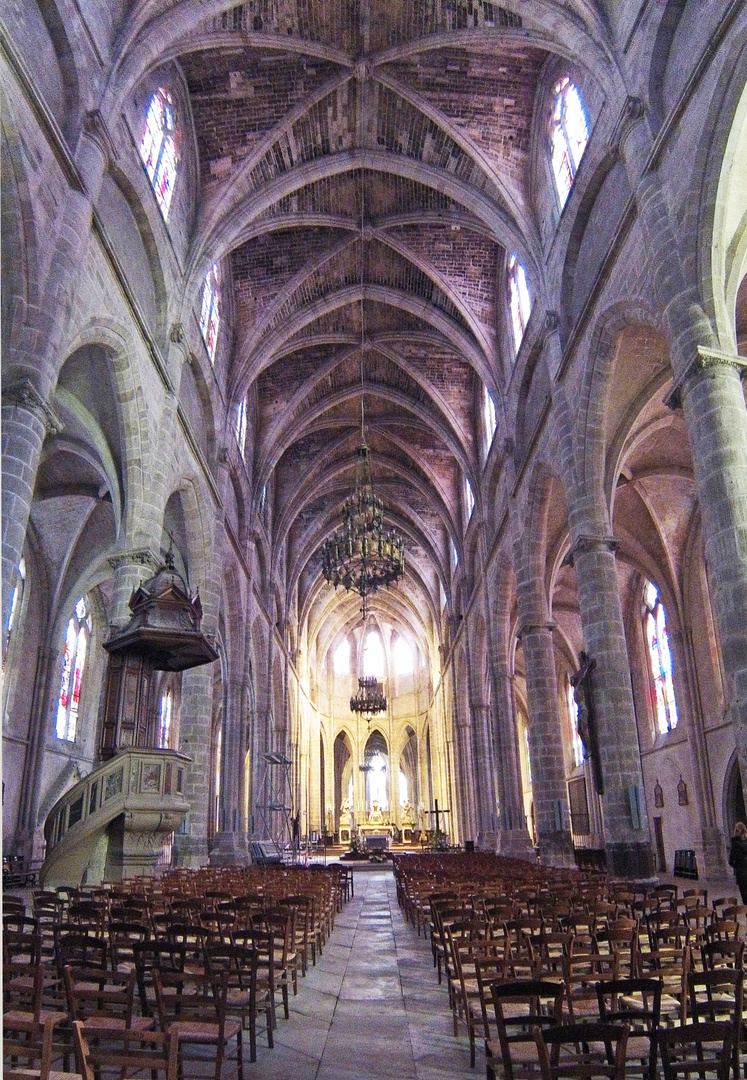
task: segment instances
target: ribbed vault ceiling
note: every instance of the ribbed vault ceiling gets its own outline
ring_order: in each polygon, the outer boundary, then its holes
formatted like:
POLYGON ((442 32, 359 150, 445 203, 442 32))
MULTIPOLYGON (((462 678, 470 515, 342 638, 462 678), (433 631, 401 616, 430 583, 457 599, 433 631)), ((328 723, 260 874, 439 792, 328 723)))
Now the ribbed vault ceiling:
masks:
MULTIPOLYGON (((475 0, 255 0, 222 13, 218 3, 141 4, 132 14, 125 46, 134 73, 139 57, 179 60, 190 95, 199 157, 201 199, 190 265, 196 288, 211 261, 222 260, 223 288, 232 291, 234 347, 228 394, 236 402, 247 392, 254 411, 251 470, 255 500, 266 485, 271 493, 270 564, 300 586, 299 601, 318 629, 332 611, 333 591, 320 580, 319 543, 340 520, 341 504, 351 488, 355 447, 360 439, 361 339, 364 343, 365 407, 376 489, 384 499, 387 519, 406 537, 407 581, 378 602, 421 631, 440 609, 439 580, 449 595, 450 542, 461 550, 465 528, 463 497, 465 477, 476 487, 484 464, 475 419, 484 383, 501 411, 505 357, 505 255, 516 250, 526 265, 537 267, 540 247, 528 197, 531 134, 541 69, 551 53, 584 55, 590 64, 605 64, 598 14, 590 2, 519 1, 506 7, 475 0)), ((357 616, 358 600, 351 598, 350 618, 357 616)))

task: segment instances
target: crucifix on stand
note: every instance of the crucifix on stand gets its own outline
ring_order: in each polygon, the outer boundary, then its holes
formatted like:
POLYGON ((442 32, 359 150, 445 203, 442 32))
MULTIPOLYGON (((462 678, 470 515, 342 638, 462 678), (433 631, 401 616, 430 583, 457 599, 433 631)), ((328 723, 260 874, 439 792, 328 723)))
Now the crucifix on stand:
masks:
POLYGON ((436 837, 441 833, 440 822, 440 816, 451 813, 450 809, 440 810, 437 798, 434 802, 435 809, 426 811, 427 814, 435 816, 435 833, 436 837))

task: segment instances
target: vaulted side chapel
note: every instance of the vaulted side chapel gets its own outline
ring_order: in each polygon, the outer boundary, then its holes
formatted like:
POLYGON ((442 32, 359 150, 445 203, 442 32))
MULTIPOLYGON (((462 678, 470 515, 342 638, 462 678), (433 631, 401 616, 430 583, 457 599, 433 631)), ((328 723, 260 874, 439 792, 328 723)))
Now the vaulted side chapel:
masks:
POLYGON ((48 883, 98 882, 162 867, 249 863, 259 842, 364 844, 367 838, 483 850, 640 878, 674 870, 675 853, 690 851, 702 876, 721 876, 734 822, 744 820, 747 759, 747 198, 747 8, 738 0, 254 0, 109 0, 28 0, 0 14, 2 201, 2 688, 4 852, 41 865, 48 883))

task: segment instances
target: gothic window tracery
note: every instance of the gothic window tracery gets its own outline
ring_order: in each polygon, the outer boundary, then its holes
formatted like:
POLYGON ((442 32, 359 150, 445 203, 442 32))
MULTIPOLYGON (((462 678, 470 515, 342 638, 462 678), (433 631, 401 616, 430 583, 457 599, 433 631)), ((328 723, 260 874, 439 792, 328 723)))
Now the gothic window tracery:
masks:
POLYGON ((161 87, 151 98, 146 116, 144 132, 140 144, 140 155, 163 216, 167 220, 172 198, 178 163, 175 115, 171 94, 161 87))
POLYGON ((644 620, 646 639, 648 647, 650 673, 653 685, 653 701, 658 734, 665 734, 677 727, 678 717, 672 674, 672 661, 668 638, 665 609, 660 599, 656 586, 647 581, 644 587, 644 620))
POLYGON ((516 354, 518 353, 531 312, 531 300, 524 268, 514 253, 509 260, 508 273, 508 300, 516 354))
POLYGON ((69 621, 67 626, 61 678, 56 717, 56 734, 58 739, 73 742, 76 736, 81 691, 90 635, 90 625, 86 597, 82 596, 77 602, 74 614, 69 621))
POLYGON ((220 299, 219 278, 217 265, 213 264, 205 279, 203 287, 200 320, 200 329, 211 363, 214 363, 220 323, 220 299))
POLYGON ((566 75, 557 84, 554 91, 554 101, 550 132, 552 167, 561 210, 567 200, 580 162, 588 142, 589 130, 585 112, 578 89, 566 75))

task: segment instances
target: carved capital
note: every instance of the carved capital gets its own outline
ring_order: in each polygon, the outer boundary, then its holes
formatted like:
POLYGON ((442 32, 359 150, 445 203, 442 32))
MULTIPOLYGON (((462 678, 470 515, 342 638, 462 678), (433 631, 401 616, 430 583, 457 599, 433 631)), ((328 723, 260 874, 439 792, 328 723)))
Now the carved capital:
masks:
POLYGON ((713 377, 719 369, 730 368, 736 370, 742 377, 747 369, 747 358, 737 355, 725 353, 703 346, 697 346, 696 355, 680 377, 679 376, 664 399, 664 404, 674 411, 681 407, 683 398, 694 381, 703 376, 713 377))
POLYGON ((186 344, 186 333, 183 324, 179 322, 175 322, 171 327, 169 334, 169 339, 173 344, 182 345, 186 344))
POLYGON ((645 116, 645 105, 640 97, 629 95, 626 99, 610 138, 608 145, 612 151, 616 152, 627 136, 634 125, 645 116))
POLYGON ((2 390, 2 400, 4 405, 21 407, 32 413, 37 413, 44 423, 47 434, 52 435, 60 434, 64 429, 63 423, 51 407, 42 397, 33 385, 27 378, 2 390))
POLYGON ((571 547, 567 557, 567 562, 573 567, 577 553, 585 553, 597 551, 608 551, 615 554, 619 548, 620 543, 615 537, 604 535, 600 535, 582 534, 576 538, 571 547))
POLYGON ((88 111, 85 115, 83 123, 83 132, 95 142, 104 157, 115 161, 118 156, 115 144, 109 132, 108 128, 100 111, 96 109, 88 111))
POLYGON ((135 564, 149 567, 155 569, 159 564, 159 559, 152 549, 148 548, 143 548, 126 551, 118 552, 108 557, 107 560, 112 569, 117 570, 123 566, 135 564))

